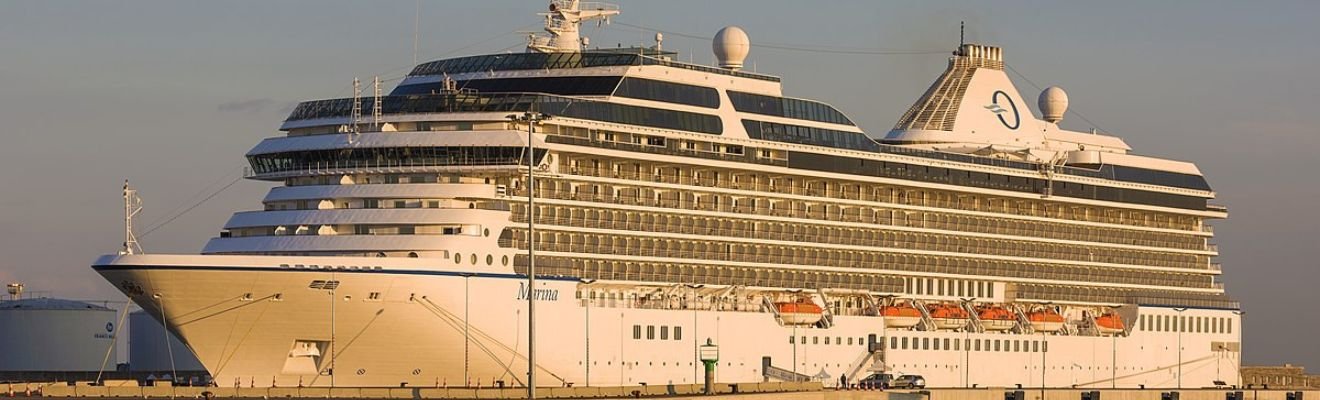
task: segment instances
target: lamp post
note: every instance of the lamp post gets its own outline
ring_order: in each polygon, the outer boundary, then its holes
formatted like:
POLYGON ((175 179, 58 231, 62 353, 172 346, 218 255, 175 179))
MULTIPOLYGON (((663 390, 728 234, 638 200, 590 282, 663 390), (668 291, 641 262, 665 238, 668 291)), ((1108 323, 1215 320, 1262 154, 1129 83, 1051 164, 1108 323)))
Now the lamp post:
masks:
POLYGON ((1181 345, 1182 332, 1185 328, 1185 322, 1182 315, 1189 308, 1183 307, 1179 308, 1173 308, 1174 311, 1178 312, 1178 317, 1176 321, 1175 326, 1177 333, 1178 359, 1177 357, 1177 386, 1180 390, 1182 387, 1181 381, 1182 377, 1182 343, 1181 345))
POLYGON ((469 328, 470 326, 469 320, 470 314, 470 278, 475 274, 471 273, 463 273, 464 281, 464 335, 465 339, 464 348, 464 386, 471 386, 470 371, 470 354, 469 349, 471 341, 469 328))
MULTIPOLYGON (((704 287, 704 284, 683 284, 690 289, 691 296, 688 302, 688 306, 692 308, 693 314, 692 332, 690 334, 692 337, 694 355, 699 356, 697 333, 697 323, 698 319, 696 290, 704 287)), ((693 383, 696 384, 698 377, 698 367, 694 364, 693 375, 693 383)))
MULTIPOLYGON (((970 351, 971 344, 968 339, 971 326, 971 320, 969 315, 967 325, 963 326, 964 340, 962 344, 963 356, 964 387, 966 388, 970 386, 969 370, 970 362, 970 351)), ((978 299, 975 297, 968 298, 958 298, 964 304, 964 308, 969 308, 965 306, 978 299)))
MULTIPOLYGON (((1116 353, 1117 355, 1116 339, 1119 333, 1114 333, 1111 337, 1111 389, 1116 388, 1116 353)), ((1116 313, 1118 309, 1124 306, 1120 304, 1118 305, 1113 305, 1107 306, 1111 311, 1116 313)))
MULTIPOLYGON (((1236 310, 1231 312, 1239 317, 1239 328, 1237 331, 1237 340, 1234 342, 1238 343, 1238 348, 1237 352, 1239 357, 1235 365, 1235 369, 1238 379, 1238 385, 1241 385, 1242 381, 1240 365, 1241 359, 1240 357, 1241 353, 1241 344, 1242 328, 1246 327, 1242 322, 1247 311, 1236 310)), ((1229 329, 1231 329, 1233 321, 1230 320, 1229 325, 1229 329)))
POLYGON ((526 122, 528 127, 527 138, 527 184, 528 244, 527 297, 528 319, 528 348, 527 391, 528 399, 535 399, 535 324, 535 260, 534 256, 535 242, 534 224, 535 220, 534 193, 535 188, 533 175, 535 167, 534 128, 537 123, 552 118, 548 114, 530 111, 520 114, 511 114, 506 117, 510 120, 516 122, 526 122))
MULTIPOLYGON (((1040 386, 1041 400, 1045 400, 1046 372, 1046 355, 1048 348, 1048 344, 1045 330, 1041 330, 1041 384, 1040 386)), ((1041 303, 1043 307, 1047 308, 1054 303, 1048 301, 1041 303)))
POLYGON ((595 296, 594 291, 589 286, 597 280, 593 279, 580 279, 580 283, 587 288, 587 296, 584 298, 586 303, 585 310, 584 337, 585 335, 585 386, 590 386, 590 371, 591 367, 590 352, 590 309, 595 296))

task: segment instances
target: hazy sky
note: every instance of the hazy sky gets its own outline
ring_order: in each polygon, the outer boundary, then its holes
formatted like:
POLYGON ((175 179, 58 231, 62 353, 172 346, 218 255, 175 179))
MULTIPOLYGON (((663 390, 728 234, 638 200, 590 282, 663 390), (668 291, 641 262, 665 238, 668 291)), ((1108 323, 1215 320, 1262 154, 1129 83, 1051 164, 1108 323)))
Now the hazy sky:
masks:
MULTIPOLYGON (((624 24, 669 30, 664 46, 698 62, 711 63, 709 42, 679 35, 712 36, 722 25, 741 25, 755 43, 837 49, 952 50, 958 42, 958 21, 967 21, 967 41, 1004 46, 1006 61, 1038 86, 1059 85, 1068 90, 1072 110, 1128 141, 1139 153, 1197 162, 1232 217, 1215 223, 1228 290, 1247 309, 1244 350, 1248 364, 1300 362, 1320 371, 1320 320, 1316 250, 1320 252, 1320 143, 1315 114, 1320 110, 1320 53, 1314 21, 1320 20, 1320 2, 1094 2, 1057 6, 1053 2, 979 1, 957 3, 850 1, 828 2, 621 0, 622 14, 612 26, 585 28, 595 46, 650 44, 653 34, 624 24)), ((349 96, 352 77, 396 79, 412 64, 414 1, 79 2, 0 1, 0 264, 0 282, 19 281, 55 296, 91 299, 123 299, 87 266, 99 254, 114 252, 122 241, 120 185, 128 177, 140 189, 147 208, 137 219, 140 233, 240 175, 247 149, 272 134, 297 101, 349 96)), ((748 67, 785 77, 786 94, 823 100, 838 107, 872 133, 885 132, 943 69, 947 55, 848 55, 753 48, 748 67)), ((421 3, 420 60, 521 49, 526 30, 537 29, 544 1, 427 1, 421 3)), ((258 209, 268 183, 242 181, 171 223, 141 238, 147 252, 197 252, 234 211, 258 209)), ((1063 126, 1084 131, 1092 126, 1070 114, 1063 126)), ((1034 99, 1038 89, 1014 76, 1025 98, 1034 99)))

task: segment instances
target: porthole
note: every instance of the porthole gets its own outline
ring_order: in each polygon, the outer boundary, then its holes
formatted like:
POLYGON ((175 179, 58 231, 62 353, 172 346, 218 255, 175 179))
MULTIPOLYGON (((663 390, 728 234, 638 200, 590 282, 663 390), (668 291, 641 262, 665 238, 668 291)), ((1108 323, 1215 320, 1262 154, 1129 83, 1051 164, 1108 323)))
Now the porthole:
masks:
POLYGON ((364 375, 366 372, 366 370, 364 369, 358 369, 356 372, 357 375, 364 375))
POLYGON ((456 264, 461 263, 462 259, 462 257, 461 253, 455 253, 454 260, 454 261, 456 264))
POLYGON ((470 256, 470 258, 471 264, 476 265, 478 261, 478 257, 475 253, 470 256))
POLYGON ((486 262, 488 266, 493 265, 493 260, 494 262, 493 255, 488 254, 486 258, 486 262))
POLYGON ((421 369, 416 369, 412 370, 412 375, 420 375, 422 371, 421 369))
POLYGON ((490 235, 490 231, 487 227, 483 232, 484 236, 489 237, 490 235))
POLYGON ((503 255, 501 260, 503 265, 506 266, 508 266, 509 262, 509 258, 507 255, 503 255))

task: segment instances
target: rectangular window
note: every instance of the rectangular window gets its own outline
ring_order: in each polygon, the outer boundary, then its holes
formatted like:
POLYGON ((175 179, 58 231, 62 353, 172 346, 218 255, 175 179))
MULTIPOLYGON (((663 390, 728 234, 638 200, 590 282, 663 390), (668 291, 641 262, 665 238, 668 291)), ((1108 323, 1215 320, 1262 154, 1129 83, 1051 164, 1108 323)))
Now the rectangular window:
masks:
POLYGON ((933 350, 939 350, 941 349, 940 345, 940 341, 937 337, 934 341, 934 346, 933 350))
POLYGON ((682 328, 678 326, 675 326, 674 329, 673 333, 673 337, 675 341, 679 341, 682 340, 682 328))
POLYGON ((997 351, 1001 351, 1001 341, 999 340, 994 340, 994 351, 999 352, 997 351))
POLYGON ((904 337, 902 338, 901 347, 903 349, 908 349, 909 347, 908 339, 910 339, 906 337, 904 337))
POLYGON ((898 346, 897 337, 890 337, 889 348, 890 349, 895 349, 899 348, 898 346))
POLYGON ((1033 346, 1032 352, 1039 352, 1040 350, 1040 342, 1036 341, 1033 341, 1032 344, 1033 344, 1032 348, 1033 346))
POLYGON ((669 328, 668 326, 662 326, 660 332, 660 339, 663 340, 668 340, 669 328))
POLYGON ((922 349, 925 350, 929 350, 930 348, 930 342, 929 338, 923 338, 922 343, 922 349))
POLYGON ((793 344, 795 344, 796 343, 795 336, 789 336, 789 340, 788 343, 793 344))
POLYGON ((814 345, 818 345, 819 343, 819 337, 817 336, 813 336, 812 339, 812 344, 814 345))
POLYGON ((981 351, 981 342, 980 340, 976 340, 975 343, 975 351, 981 351))
POLYGON ((1013 352, 1020 352, 1020 342, 1016 340, 1014 340, 1012 341, 1013 345, 1013 352))
POLYGON ((633 338, 636 339, 641 339, 641 326, 639 325, 634 325, 633 328, 633 338))
POLYGON ((655 338, 655 326, 651 325, 647 325, 647 339, 650 340, 654 340, 655 338))

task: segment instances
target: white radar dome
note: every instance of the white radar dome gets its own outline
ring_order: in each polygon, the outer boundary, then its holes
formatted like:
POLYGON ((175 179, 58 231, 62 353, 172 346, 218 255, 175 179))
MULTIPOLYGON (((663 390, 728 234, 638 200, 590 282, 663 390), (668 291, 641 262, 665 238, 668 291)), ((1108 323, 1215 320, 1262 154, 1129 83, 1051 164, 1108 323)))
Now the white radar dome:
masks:
POLYGON ((734 70, 740 69, 744 66, 744 61, 750 50, 750 42, 746 33, 740 28, 736 26, 728 26, 721 29, 715 36, 712 42, 712 49, 718 60, 721 67, 734 70))
POLYGON ((1064 90, 1057 86, 1052 86, 1045 89, 1040 95, 1038 101, 1038 106, 1042 114, 1043 119, 1049 122, 1056 124, 1062 120, 1068 108, 1068 98, 1064 90))

